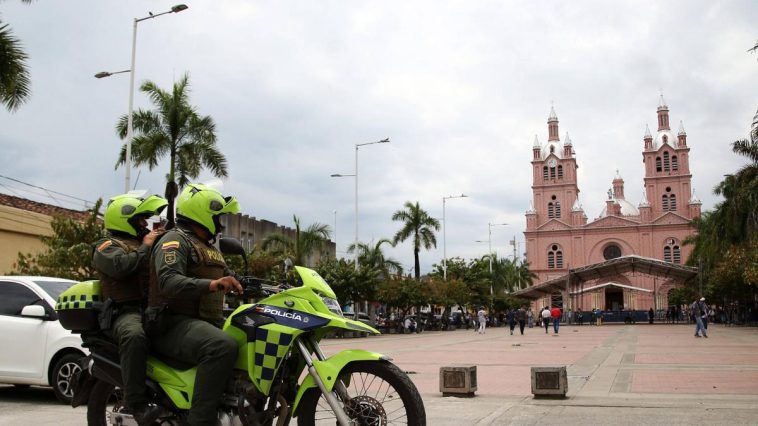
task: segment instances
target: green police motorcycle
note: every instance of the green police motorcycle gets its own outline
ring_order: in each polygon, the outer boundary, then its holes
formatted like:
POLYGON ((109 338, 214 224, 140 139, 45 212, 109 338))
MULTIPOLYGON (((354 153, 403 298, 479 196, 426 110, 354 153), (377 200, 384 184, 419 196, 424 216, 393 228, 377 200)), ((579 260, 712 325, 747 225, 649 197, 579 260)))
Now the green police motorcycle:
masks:
MULTIPOLYGON (((344 318, 334 292, 316 271, 297 265, 294 269, 302 281, 302 286, 274 285, 251 277, 241 277, 246 297, 262 297, 257 303, 240 305, 227 317, 222 329, 237 341, 239 350, 233 372, 217 410, 219 425, 288 425, 295 418, 298 425, 426 425, 426 417, 423 402, 416 388, 406 374, 381 354, 363 350, 345 350, 328 357, 320 350, 319 341, 329 333, 339 329, 379 334, 377 330, 360 322, 344 318)), ((80 333, 91 354, 82 360, 82 373, 74 382, 74 406, 88 401, 88 424, 93 425, 137 425, 135 419, 125 410, 121 389, 122 383, 117 346, 95 326, 99 303, 99 282, 90 281, 77 284, 60 296, 57 308, 64 326, 80 333)), ((164 409, 156 424, 181 426, 191 405, 196 367, 153 355, 148 358, 147 376, 150 402, 164 409)), ((239 253, 242 249, 238 242, 222 238, 222 251, 239 253)))

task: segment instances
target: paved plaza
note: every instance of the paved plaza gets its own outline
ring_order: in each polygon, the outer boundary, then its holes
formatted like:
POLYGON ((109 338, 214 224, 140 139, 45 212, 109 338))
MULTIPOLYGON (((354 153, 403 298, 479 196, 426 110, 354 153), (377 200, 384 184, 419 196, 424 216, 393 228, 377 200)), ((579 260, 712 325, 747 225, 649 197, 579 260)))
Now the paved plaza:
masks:
MULTIPOLYGON (((393 357, 395 363, 408 372, 424 398, 429 425, 535 425, 539 424, 720 425, 758 425, 758 329, 711 325, 708 339, 694 337, 694 325, 639 325, 562 326, 557 337, 538 328, 527 329, 525 336, 511 335, 505 327, 490 329, 483 336, 468 330, 445 332, 426 332, 415 335, 388 335, 368 338, 327 340, 322 343, 327 354, 350 348, 360 348, 377 351, 393 357), (439 367, 454 364, 475 364, 478 369, 478 392, 475 398, 443 398, 439 392, 439 367), (560 400, 534 400, 531 395, 530 366, 568 366, 568 398, 560 400)), ((72 409, 56 403, 51 391, 37 388, 22 390, 0 386, 0 425, 52 424, 61 425, 85 425, 85 408, 72 409)))

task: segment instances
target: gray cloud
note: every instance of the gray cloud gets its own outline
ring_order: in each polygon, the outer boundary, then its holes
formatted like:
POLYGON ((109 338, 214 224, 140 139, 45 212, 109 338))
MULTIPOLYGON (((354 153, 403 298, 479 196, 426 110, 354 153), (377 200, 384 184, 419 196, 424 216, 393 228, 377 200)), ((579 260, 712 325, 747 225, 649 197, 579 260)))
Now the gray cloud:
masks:
MULTIPOLYGON (((360 238, 366 240, 392 236, 400 226, 389 218, 406 201, 419 201, 434 217, 442 217, 442 196, 464 192, 471 198, 448 202, 447 256, 477 257, 487 252, 486 244, 473 242, 487 238, 487 222, 508 222, 510 226, 493 228, 493 246, 502 256, 511 252, 507 242, 515 234, 520 240, 531 195, 531 147, 535 133, 545 142, 550 104, 554 102, 563 136, 568 130, 578 155, 580 198, 590 219, 598 215, 617 168, 625 180, 627 198, 636 204, 642 193, 642 139, 646 122, 655 130, 658 90, 663 89, 674 125, 683 119, 691 149, 693 184, 707 209, 719 201, 710 192, 719 179, 742 164, 728 149, 729 142, 746 136, 755 107, 758 63, 746 50, 754 44, 758 11, 750 0, 721 3, 682 0, 660 3, 586 1, 515 4, 496 1, 454 2, 435 1, 363 3, 341 1, 299 2, 195 1, 187 11, 139 23, 136 80, 151 79, 165 88, 186 71, 191 75, 193 105, 217 121, 220 146, 229 160, 230 177, 224 189, 238 196, 246 213, 288 225, 295 213, 306 223, 320 222, 332 225, 337 210, 338 249, 343 250, 353 239, 353 180, 330 178, 329 174, 354 172, 354 144, 390 137, 393 143, 360 149, 360 238)), ((129 68, 132 18, 170 8, 172 1, 83 1, 22 3, 10 0, 0 3, 2 18, 24 42, 31 59, 34 98, 13 115, 0 111, 1 173, 89 200, 122 191, 123 169, 113 170, 119 142, 114 133, 115 120, 127 110, 128 74, 97 81, 92 74, 129 68)), ((140 170, 139 186, 162 192, 165 164, 153 171, 140 170)), ((442 234, 437 249, 422 254, 423 273, 442 257, 442 234)), ((389 253, 409 267, 414 262, 407 242, 389 253)), ((137 93, 135 106, 149 107, 148 99, 137 93)))

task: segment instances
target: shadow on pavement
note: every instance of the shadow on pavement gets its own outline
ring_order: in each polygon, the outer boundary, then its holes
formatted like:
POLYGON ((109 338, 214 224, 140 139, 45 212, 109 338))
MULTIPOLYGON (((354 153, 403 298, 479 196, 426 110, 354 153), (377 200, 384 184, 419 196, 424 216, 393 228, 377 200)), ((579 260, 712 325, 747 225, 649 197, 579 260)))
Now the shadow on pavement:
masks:
POLYGON ((16 402, 51 405, 59 405, 64 406, 56 398, 52 389, 47 387, 31 386, 0 385, 0 402, 16 402))

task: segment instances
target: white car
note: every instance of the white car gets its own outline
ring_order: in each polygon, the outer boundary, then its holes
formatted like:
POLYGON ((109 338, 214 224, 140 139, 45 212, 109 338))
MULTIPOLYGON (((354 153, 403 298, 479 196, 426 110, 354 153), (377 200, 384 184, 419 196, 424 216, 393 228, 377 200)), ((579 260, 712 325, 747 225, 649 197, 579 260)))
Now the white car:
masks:
POLYGON ((24 276, 0 276, 0 383, 7 383, 20 386, 37 385, 52 386, 56 397, 62 402, 69 404, 73 393, 70 384, 70 380, 73 374, 80 369, 76 361, 89 352, 81 347, 82 341, 80 336, 72 333, 61 326, 54 308, 59 294, 77 282, 59 278, 24 276))

